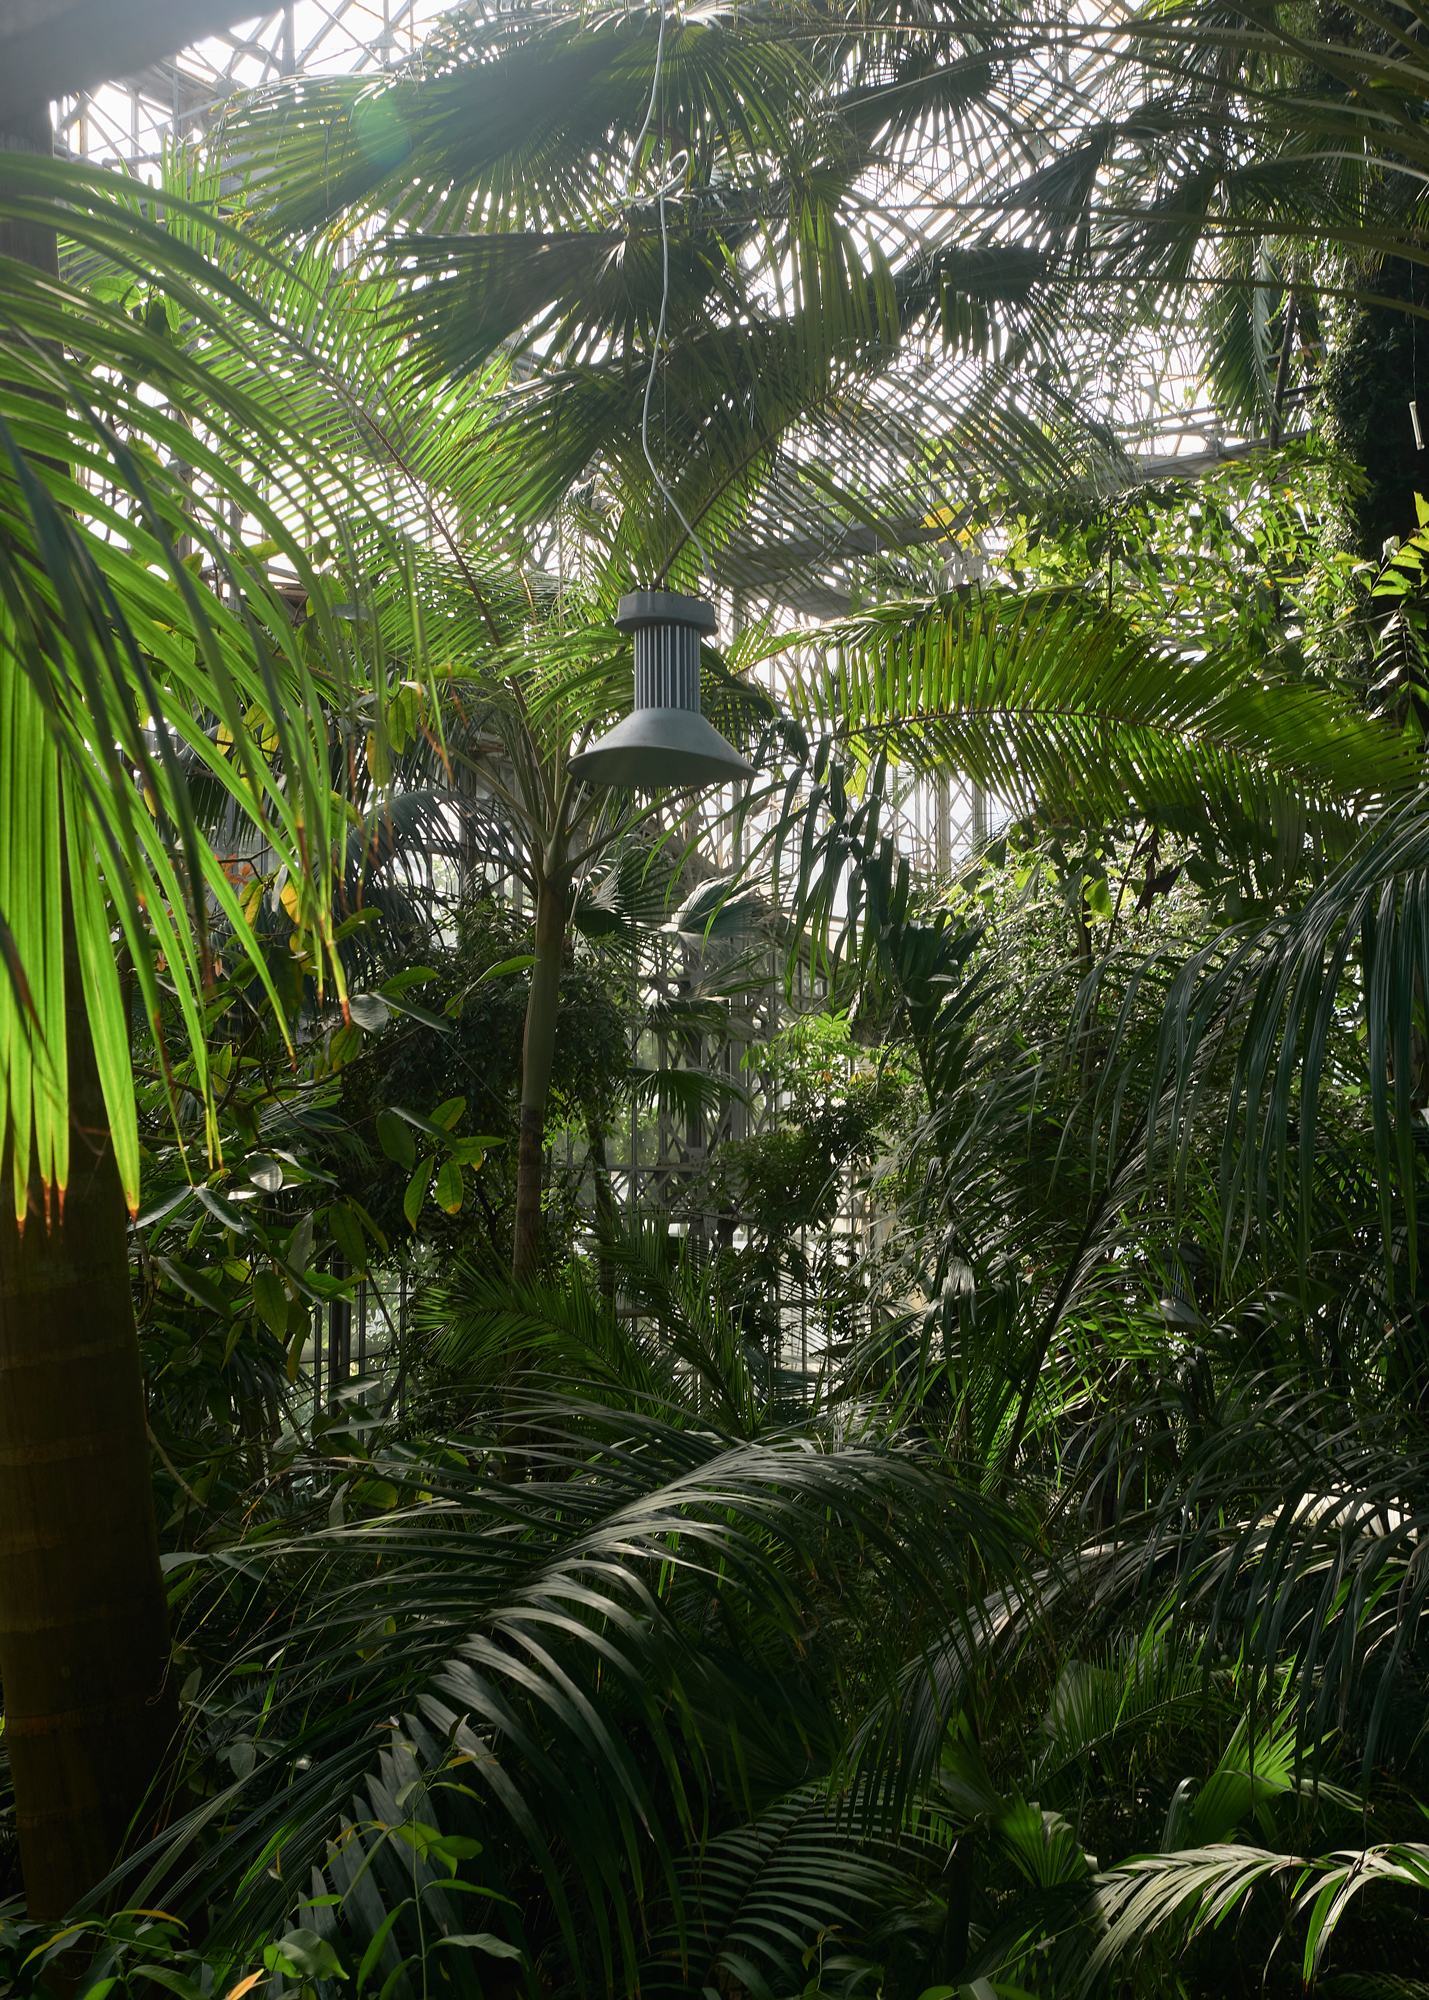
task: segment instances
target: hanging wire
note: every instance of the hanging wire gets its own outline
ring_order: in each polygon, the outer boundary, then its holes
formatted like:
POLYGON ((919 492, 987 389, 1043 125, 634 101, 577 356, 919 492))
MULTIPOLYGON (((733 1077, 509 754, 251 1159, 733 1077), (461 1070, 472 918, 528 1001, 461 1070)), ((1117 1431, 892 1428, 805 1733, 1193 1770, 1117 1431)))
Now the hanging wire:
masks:
MULTIPOLYGON (((700 556, 706 580, 712 582, 711 564, 703 543, 682 510, 659 469, 649 443, 649 420, 652 395, 660 360, 660 351, 665 332, 669 294, 669 245, 665 198, 679 186, 691 158, 686 148, 665 164, 657 193, 662 267, 662 291, 659 317, 642 406, 641 440, 643 453, 667 509, 672 510, 700 556)), ((662 73, 666 11, 665 0, 661 0, 654 73, 647 113, 635 143, 632 159, 633 172, 654 115, 662 73)), ((668 420, 666 407, 664 442, 668 448, 668 420)), ((633 192, 627 181, 627 202, 633 192)))
MULTIPOLYGON (((669 378, 668 356, 660 372, 661 405, 660 432, 662 443, 662 456, 668 461, 669 455, 668 400, 669 378)), ((662 500, 661 515, 662 576, 668 572, 670 561, 670 508, 667 496, 662 500)), ((658 49, 655 84, 659 91, 659 114, 663 133, 667 116, 667 87, 659 64, 658 49)), ((658 337, 654 353, 659 354, 658 337)), ((661 177, 668 181, 672 176, 666 174, 661 177)), ((662 1, 662 28, 664 18, 662 1)))
POLYGON ((1414 297, 1417 281, 1417 267, 1410 265, 1411 310, 1411 397, 1409 408, 1417 452, 1423 452, 1425 445, 1417 403, 1417 316, 1412 309, 1415 302, 1414 297))

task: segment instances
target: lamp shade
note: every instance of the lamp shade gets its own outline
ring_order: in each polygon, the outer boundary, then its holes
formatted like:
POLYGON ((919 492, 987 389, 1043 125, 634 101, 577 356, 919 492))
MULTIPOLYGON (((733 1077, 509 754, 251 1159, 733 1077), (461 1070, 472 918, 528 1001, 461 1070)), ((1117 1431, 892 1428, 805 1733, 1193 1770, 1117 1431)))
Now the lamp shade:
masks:
POLYGON ((704 719, 700 711, 700 634, 716 630, 715 610, 707 601, 670 592, 640 591, 621 597, 616 620, 617 629, 634 634, 634 711, 596 743, 570 761, 572 773, 585 782, 629 789, 650 790, 732 782, 753 776, 753 767, 704 719))

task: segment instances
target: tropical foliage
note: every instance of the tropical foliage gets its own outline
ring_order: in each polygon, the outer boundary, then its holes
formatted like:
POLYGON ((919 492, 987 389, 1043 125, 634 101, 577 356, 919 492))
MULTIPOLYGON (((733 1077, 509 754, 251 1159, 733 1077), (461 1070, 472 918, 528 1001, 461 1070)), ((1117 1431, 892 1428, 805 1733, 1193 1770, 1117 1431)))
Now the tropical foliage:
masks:
POLYGON ((1411 18, 1165 7, 1070 21, 1020 7, 577 14, 542 4, 453 15, 410 68, 282 84, 165 161, 161 185, 0 149, 4 367, 0 390, 0 1058, 8 1161, 0 1265, 0 1671, 6 1676, 0 1975, 13 1994, 354 1995, 731 1994, 755 2000, 1424 1991, 1429 1353, 1423 1312, 1429 852, 1423 791, 1429 481, 1391 425, 1415 403, 1424 50, 1411 18), (568 763, 629 701, 620 595, 665 586, 715 594, 724 636, 704 652, 705 711, 756 767, 741 792, 628 794, 576 781, 568 763), (1139 464, 1137 371, 1154 378, 1157 422, 1199 392, 1241 440, 1220 463, 1139 464), (36 1399, 24 1374, 104 1348, 131 1371, 130 1403, 94 1368, 36 1399), (85 1256, 128 1212, 128 1287, 85 1256), (123 1581, 154 1657, 110 1637, 123 1581))

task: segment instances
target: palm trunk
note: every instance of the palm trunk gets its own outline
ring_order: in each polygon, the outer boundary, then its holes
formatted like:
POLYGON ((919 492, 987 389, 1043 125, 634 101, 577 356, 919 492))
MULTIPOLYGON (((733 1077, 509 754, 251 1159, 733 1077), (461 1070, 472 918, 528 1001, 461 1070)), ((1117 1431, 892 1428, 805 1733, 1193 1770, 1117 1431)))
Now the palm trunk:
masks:
POLYGON ((557 865, 541 869, 536 897, 535 948, 524 1040, 516 1204, 512 1272, 518 1282, 533 1277, 539 1269, 545 1123, 559 1005, 559 985, 569 911, 569 881, 562 854, 557 849, 557 865))
MULTIPOLYGON (((130 1289, 125 1205, 97 1073, 66 886, 63 923, 72 1168, 61 1212, 50 1214, 36 1180, 23 1232, 13 1214, 7 1144, 0 1194, 0 1676, 27 1907, 32 1918, 57 1918, 109 1871, 137 1817, 142 1833, 152 1831, 164 1812, 162 1774, 178 1711, 170 1680, 166 1600, 158 1558, 143 1381, 130 1289)), ((0 228, 0 254, 54 272, 57 268, 55 231, 31 224, 0 228)), ((48 108, 39 105, 29 119, 10 115, 0 149, 50 151, 48 108)))
POLYGON ((137 1815, 144 1835, 163 1822, 161 1774, 178 1715, 170 1680, 166 1601, 158 1556, 141 1366, 130 1290, 125 1203, 109 1135, 85 1011, 66 895, 65 967, 72 1166, 61 1215, 46 1221, 43 1191, 35 1181, 24 1231, 18 1229, 8 1195, 0 1199, 0 1667, 27 1908, 33 1918, 57 1918, 110 1870, 137 1815))

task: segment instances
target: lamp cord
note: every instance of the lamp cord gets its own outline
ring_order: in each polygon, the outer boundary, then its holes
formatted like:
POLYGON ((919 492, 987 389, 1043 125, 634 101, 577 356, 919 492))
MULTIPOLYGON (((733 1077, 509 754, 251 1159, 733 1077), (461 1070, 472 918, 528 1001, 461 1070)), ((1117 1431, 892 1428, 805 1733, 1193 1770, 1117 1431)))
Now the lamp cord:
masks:
MULTIPOLYGON (((1422 452, 1425 448, 1417 405, 1417 315, 1411 310, 1411 398, 1409 407, 1417 451, 1422 452)), ((1414 295, 1417 285, 1417 266, 1410 264, 1411 309, 1415 303, 1414 295)))
MULTIPOLYGON (((688 148, 666 163, 658 193, 662 270, 662 290, 660 311, 642 407, 641 439, 643 454, 667 508, 672 510, 700 556, 705 577, 712 582, 711 566, 705 546, 685 515, 659 469, 650 447, 648 431, 651 402, 666 325, 669 295, 669 245, 665 198, 678 186, 690 159, 688 148)), ((654 115, 662 70, 667 0, 661 0, 654 75, 645 119, 635 141, 632 163, 632 172, 654 115)), ((627 181, 627 200, 632 192, 627 181)))

